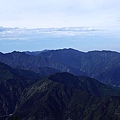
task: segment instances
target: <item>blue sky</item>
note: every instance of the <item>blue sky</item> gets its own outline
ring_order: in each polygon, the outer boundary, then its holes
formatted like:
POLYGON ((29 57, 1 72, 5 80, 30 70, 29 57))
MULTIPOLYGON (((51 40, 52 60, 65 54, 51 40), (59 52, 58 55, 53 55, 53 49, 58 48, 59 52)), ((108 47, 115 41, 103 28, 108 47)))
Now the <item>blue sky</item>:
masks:
POLYGON ((103 49, 120 51, 120 37, 119 33, 120 29, 120 1, 118 0, 80 0, 33 0, 19 0, 21 1, 15 0, 6 0, 2 1, 1 0, 0 9, 0 52, 9 52, 14 50, 18 50, 22 51, 27 50, 33 51, 47 49, 67 48, 71 47, 82 51, 97 50, 101 50, 103 49), (35 29, 37 28, 55 28, 57 29, 45 29, 42 32, 41 29, 35 29), (57 28, 62 28, 61 30, 57 28))

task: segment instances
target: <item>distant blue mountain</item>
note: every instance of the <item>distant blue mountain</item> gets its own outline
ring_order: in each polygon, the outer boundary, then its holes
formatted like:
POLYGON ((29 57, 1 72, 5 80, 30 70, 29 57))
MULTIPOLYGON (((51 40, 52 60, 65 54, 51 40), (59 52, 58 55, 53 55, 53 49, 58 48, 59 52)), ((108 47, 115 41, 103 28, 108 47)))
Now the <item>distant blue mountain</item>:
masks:
POLYGON ((69 48, 71 49, 69 49, 49 50, 33 52, 15 52, 5 54, 1 53, 0 56, 0 61, 4 63, 9 65, 14 68, 34 71, 35 72, 39 72, 39 68, 44 67, 52 68, 62 72, 69 72, 76 75, 85 75, 90 77, 95 78, 102 82, 106 84, 109 84, 115 86, 120 86, 120 82, 119 77, 120 79, 119 69, 118 69, 120 66, 120 53, 112 51, 97 51, 83 52, 76 50, 69 48))

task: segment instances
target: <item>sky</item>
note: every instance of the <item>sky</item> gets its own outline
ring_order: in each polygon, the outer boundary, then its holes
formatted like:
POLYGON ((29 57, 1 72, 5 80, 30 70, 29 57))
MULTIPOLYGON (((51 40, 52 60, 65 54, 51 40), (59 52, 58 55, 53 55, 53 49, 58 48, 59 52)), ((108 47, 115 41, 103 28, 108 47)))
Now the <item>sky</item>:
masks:
POLYGON ((9 52, 15 50, 23 51, 26 50, 34 51, 39 50, 48 49, 69 48, 71 47, 82 51, 97 50, 103 50, 101 49, 120 51, 119 45, 120 37, 119 33, 120 29, 120 0, 19 0, 21 1, 15 0, 0 0, 0 38, 0 52, 9 52), (40 28, 46 28, 44 31, 40 28), (49 28, 56 28, 54 30, 49 28), (62 30, 58 29, 62 27, 62 30))

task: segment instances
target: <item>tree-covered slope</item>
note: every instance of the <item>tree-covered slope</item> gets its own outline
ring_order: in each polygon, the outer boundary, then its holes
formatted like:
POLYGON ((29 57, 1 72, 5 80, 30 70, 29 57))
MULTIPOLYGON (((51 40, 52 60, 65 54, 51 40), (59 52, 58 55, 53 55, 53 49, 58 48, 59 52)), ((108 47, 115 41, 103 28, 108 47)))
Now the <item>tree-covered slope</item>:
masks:
POLYGON ((0 56, 0 61, 11 66, 11 67, 16 68, 27 70, 30 70, 35 72, 39 72, 39 68, 52 68, 62 72, 69 72, 76 75, 86 75, 93 78, 97 78, 100 81, 107 84, 118 86, 120 85, 120 80, 115 78, 110 78, 113 76, 115 76, 113 71, 118 70, 116 73, 118 76, 119 71, 120 70, 116 69, 120 67, 120 53, 111 51, 98 51, 82 52, 72 49, 62 49, 58 50, 49 50, 45 52, 41 52, 36 55, 28 54, 27 54, 24 52, 15 52, 4 54, 1 53, 0 56), (111 74, 109 74, 109 71, 111 71, 111 74), (107 78, 105 77, 101 77, 103 76, 107 76, 107 78), (112 81, 114 82, 110 82, 110 80, 112 81))
POLYGON ((112 120, 119 120, 120 118, 120 107, 119 109, 120 101, 120 92, 114 90, 114 88, 111 88, 93 79, 83 76, 85 77, 78 77, 68 73, 59 73, 46 77, 37 83, 35 84, 26 91, 23 94, 18 104, 14 113, 9 119, 11 119, 15 118, 21 120, 35 119, 35 120, 39 119, 40 120, 89 120, 107 120, 105 119, 112 120), (116 96, 112 98, 111 94, 116 96))
POLYGON ((29 71, 21 70, 14 69, 3 63, 0 63, 0 119, 4 119, 4 116, 6 116, 10 114, 14 111, 17 101, 18 102, 20 97, 22 93, 26 88, 30 86, 37 81, 38 78, 42 78, 39 76, 40 75, 29 71))

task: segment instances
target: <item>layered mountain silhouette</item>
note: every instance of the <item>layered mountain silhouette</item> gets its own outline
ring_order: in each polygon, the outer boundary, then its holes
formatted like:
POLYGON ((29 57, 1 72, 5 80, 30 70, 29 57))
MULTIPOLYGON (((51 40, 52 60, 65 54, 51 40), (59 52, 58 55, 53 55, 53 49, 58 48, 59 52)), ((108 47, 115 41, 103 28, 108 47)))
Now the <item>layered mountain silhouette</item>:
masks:
POLYGON ((75 50, 70 48, 70 49, 50 50, 48 50, 44 52, 32 52, 34 53, 28 52, 19 52, 15 51, 11 53, 7 53, 7 54, 0 53, 0 61, 14 68, 28 70, 33 71, 37 73, 42 73, 38 71, 40 71, 40 68, 51 68, 54 73, 55 73, 59 71, 64 72, 68 72, 78 76, 83 75, 84 75, 97 79, 101 82, 115 86, 120 86, 120 79, 119 81, 120 76, 119 72, 120 64, 120 53, 111 51, 98 51, 82 52, 75 50))
POLYGON ((9 66, 5 64, 0 62, 0 119, 4 119, 3 120, 7 117, 14 112, 16 104, 19 100, 23 91, 35 83, 44 76, 52 74, 58 72, 57 70, 50 68, 39 68, 40 74, 38 73, 33 72, 33 71, 18 69, 14 69, 9 66))
MULTIPOLYGON (((67 72, 62 72, 54 73, 51 75, 44 77, 42 76, 45 76, 45 71, 46 69, 41 70, 41 74, 33 72, 28 70, 14 69, 7 65, 3 63, 0 63, 0 116, 0 120, 30 120, 28 119, 35 120, 90 120, 107 120, 105 119, 112 120, 119 120, 120 118, 120 90, 117 88, 110 86, 101 83, 95 79, 85 76, 77 76, 67 72)), ((50 71, 49 75, 50 74, 51 74, 51 70, 49 67, 50 71)), ((48 73, 49 71, 47 71, 47 75, 48 73)))
POLYGON ((12 114, 15 109, 16 104, 19 100, 23 91, 28 87, 30 86, 37 81, 37 79, 41 78, 39 74, 29 71, 21 70, 14 69, 3 63, 0 63, 0 119, 4 119, 4 117, 9 116, 7 115, 12 114))
POLYGON ((13 119, 26 120, 30 119, 35 120, 119 120, 120 118, 120 107, 119 109, 120 101, 120 91, 115 90, 115 89, 103 84, 99 82, 94 79, 83 76, 79 77, 69 73, 57 73, 44 78, 43 79, 32 86, 26 91, 24 92, 17 105, 14 114, 8 119, 13 119))

